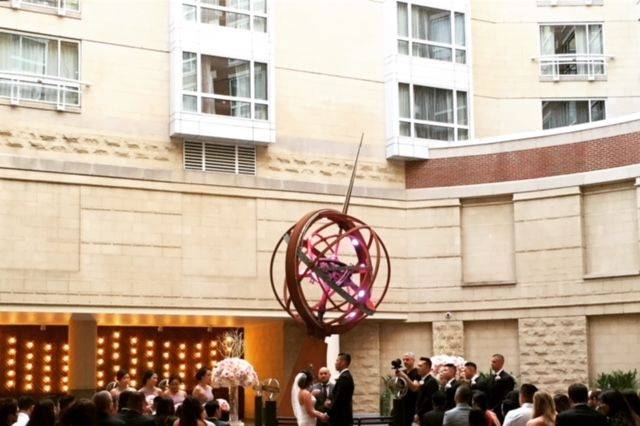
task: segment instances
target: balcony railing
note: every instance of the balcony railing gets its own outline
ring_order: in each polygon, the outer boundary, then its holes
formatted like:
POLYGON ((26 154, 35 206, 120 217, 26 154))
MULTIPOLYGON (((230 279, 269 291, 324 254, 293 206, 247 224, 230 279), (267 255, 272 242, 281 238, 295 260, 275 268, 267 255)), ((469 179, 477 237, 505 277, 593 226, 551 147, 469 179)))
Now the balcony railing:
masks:
POLYGON ((4 71, 6 72, 0 72, 0 99, 8 99, 12 105, 20 105, 23 101, 41 103, 55 106, 59 110, 66 110, 70 108, 76 109, 80 107, 82 91, 82 86, 88 85, 87 83, 63 78, 39 76, 33 76, 4 71))
POLYGON ((543 56, 539 57, 540 75, 541 80, 546 81, 571 80, 601 80, 606 78, 608 57, 600 54, 596 55, 580 54, 560 54, 543 56))

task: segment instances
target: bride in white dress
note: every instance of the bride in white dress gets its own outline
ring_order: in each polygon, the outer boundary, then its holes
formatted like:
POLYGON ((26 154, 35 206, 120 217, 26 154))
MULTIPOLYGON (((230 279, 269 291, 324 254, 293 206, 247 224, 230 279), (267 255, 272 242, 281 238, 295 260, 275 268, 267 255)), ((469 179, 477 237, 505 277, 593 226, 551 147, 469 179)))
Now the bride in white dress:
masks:
POLYGON ((316 419, 326 422, 328 418, 327 414, 318 411, 314 409, 316 399, 311 393, 309 389, 313 382, 313 376, 310 372, 304 371, 296 376, 292 390, 292 397, 291 401, 295 417, 296 417, 298 426, 316 426, 316 419))

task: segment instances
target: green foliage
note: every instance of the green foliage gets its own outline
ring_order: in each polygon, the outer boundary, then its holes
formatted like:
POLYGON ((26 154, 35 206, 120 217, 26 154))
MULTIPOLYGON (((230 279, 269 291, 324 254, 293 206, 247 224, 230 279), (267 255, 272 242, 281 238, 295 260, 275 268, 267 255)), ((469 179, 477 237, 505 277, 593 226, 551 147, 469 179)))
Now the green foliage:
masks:
POLYGON ((387 384, 393 377, 388 375, 386 376, 382 376, 381 378, 383 382, 382 390, 380 394, 380 402, 379 400, 380 408, 380 416, 390 416, 391 411, 391 407, 392 395, 390 390, 388 389, 387 384))
POLYGON ((635 369, 632 371, 626 371, 616 370, 609 373, 601 373, 597 378, 595 382, 596 387, 603 390, 613 390, 638 389, 638 373, 635 369))

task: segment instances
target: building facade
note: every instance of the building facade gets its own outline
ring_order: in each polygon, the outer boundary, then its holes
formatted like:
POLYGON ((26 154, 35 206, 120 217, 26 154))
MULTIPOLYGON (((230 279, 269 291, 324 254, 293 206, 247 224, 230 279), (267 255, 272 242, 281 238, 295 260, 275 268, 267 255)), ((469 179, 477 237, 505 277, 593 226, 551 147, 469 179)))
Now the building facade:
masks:
MULTIPOLYGON (((181 342, 161 337, 186 327, 212 332, 224 328, 244 328, 248 357, 263 377, 287 378, 303 332, 287 320, 272 294, 268 278, 270 253, 283 232, 310 209, 341 206, 361 132, 365 140, 350 212, 375 227, 391 252, 392 286, 379 313, 340 339, 341 348, 353 353, 357 412, 377 411, 381 376, 389 373, 389 361, 408 350, 427 356, 443 353, 462 355, 487 369, 490 354, 501 352, 520 382, 530 381, 555 391, 575 381, 593 381, 599 373, 635 368, 640 344, 640 270, 637 181, 640 177, 638 51, 638 5, 622 0, 417 1, 325 0, 141 0, 118 3, 95 0, 13 0, 0 3, 0 333, 0 359, 15 376, 38 375, 31 381, 7 379, 1 393, 91 391, 111 380, 114 367, 134 369, 138 381, 142 367, 132 363, 137 336, 153 345, 181 342), (60 349, 59 383, 44 382, 47 364, 27 366, 33 345, 50 344, 37 336, 38 329, 60 349)), ((196 362, 177 361, 164 370, 164 352, 150 349, 146 367, 191 377, 196 362)), ((209 362, 198 348, 166 355, 209 362)))

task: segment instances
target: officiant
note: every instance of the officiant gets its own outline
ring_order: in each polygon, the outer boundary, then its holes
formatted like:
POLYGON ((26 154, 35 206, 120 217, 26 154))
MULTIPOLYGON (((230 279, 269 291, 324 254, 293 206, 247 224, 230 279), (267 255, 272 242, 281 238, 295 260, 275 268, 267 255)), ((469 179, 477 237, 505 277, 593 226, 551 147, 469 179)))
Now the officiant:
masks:
MULTIPOLYGON (((330 382, 331 374, 330 370, 326 367, 323 367, 318 370, 318 382, 313 385, 311 389, 312 393, 316 399, 315 408, 316 410, 324 413, 327 412, 327 408, 325 405, 325 403, 331 394, 333 390, 334 385, 330 382)), ((318 424, 327 424, 322 422, 318 419, 318 424)))

